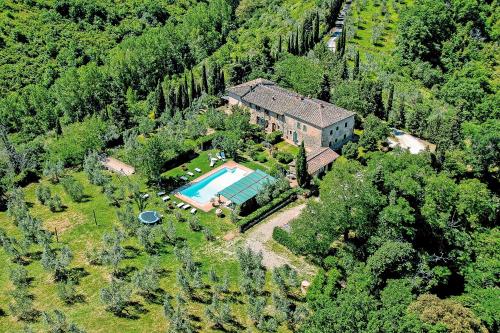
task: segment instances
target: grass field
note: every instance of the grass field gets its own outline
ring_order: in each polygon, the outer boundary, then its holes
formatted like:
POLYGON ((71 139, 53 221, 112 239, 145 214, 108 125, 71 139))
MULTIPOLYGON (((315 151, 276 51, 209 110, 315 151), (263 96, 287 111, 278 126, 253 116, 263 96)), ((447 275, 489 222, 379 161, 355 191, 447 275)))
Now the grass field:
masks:
MULTIPOLYGON (((63 212, 51 213, 48 208, 39 204, 35 198, 35 190, 38 184, 31 184, 25 190, 26 199, 31 207, 31 214, 44 220, 44 227, 51 231, 58 230, 59 240, 57 246, 68 245, 74 254, 74 258, 71 267, 80 269, 83 273, 76 290, 83 295, 83 302, 68 307, 56 295, 56 285, 52 280, 52 274, 44 271, 39 262, 35 260, 26 267, 34 279, 30 290, 33 294, 35 308, 40 311, 62 309, 70 319, 84 327, 88 332, 116 332, 165 331, 167 323, 162 314, 161 305, 148 303, 141 297, 136 295, 132 299, 140 305, 131 312, 137 312, 138 318, 134 320, 117 317, 106 311, 99 298, 99 291, 109 280, 110 276, 108 267, 89 265, 86 261, 84 254, 87 249, 100 244, 103 234, 111 231, 114 225, 118 225, 115 208, 110 206, 98 187, 90 184, 82 172, 70 172, 73 176, 85 184, 85 193, 88 197, 87 202, 73 203, 64 191, 61 185, 51 185, 52 193, 60 195, 66 208, 63 212), (94 221, 95 210, 98 226, 94 221)), ((233 256, 217 253, 218 244, 225 233, 234 228, 228 218, 218 218, 212 213, 199 212, 201 223, 212 231, 218 239, 213 243, 208 243, 201 232, 191 232, 187 223, 174 222, 179 237, 184 238, 192 249, 196 260, 202 264, 202 270, 207 271, 212 265, 219 273, 228 272, 232 283, 236 283, 238 268, 233 256)), ((176 285, 176 270, 179 265, 174 256, 172 247, 168 247, 159 255, 161 266, 167 269, 167 273, 161 280, 161 288, 174 295, 178 291, 176 285)), ((149 258, 135 238, 128 238, 123 244, 132 255, 120 264, 123 269, 132 268, 131 272, 144 266, 149 258)), ((0 308, 7 312, 10 299, 9 292, 12 288, 8 277, 11 264, 4 251, 0 251, 0 262, 4 263, 0 275, 0 308)), ((0 316, 0 332, 13 332, 21 329, 23 324, 15 321, 9 316, 0 316)), ((156 209, 168 219, 172 219, 167 208, 152 192, 147 209, 156 209)), ((0 225, 11 235, 17 235, 17 229, 13 225, 6 213, 2 212, 0 216, 0 225)), ((190 313, 203 317, 203 306, 194 303, 190 308, 190 313)), ((43 330, 40 323, 35 323, 33 327, 43 330)), ((136 181, 140 181, 139 176, 134 176, 136 181)), ((118 178, 114 175, 114 181, 118 183, 118 178)), ((244 311, 233 311, 237 314, 244 311)), ((185 215, 190 213, 181 211, 185 215)))
POLYGON ((370 54, 376 58, 383 59, 391 55, 395 47, 395 39, 397 24, 399 15, 394 6, 398 6, 400 12, 407 5, 411 5, 414 0, 410 0, 400 1, 399 5, 396 4, 396 0, 387 0, 385 8, 382 4, 383 0, 354 0, 350 12, 350 19, 354 26, 355 30, 354 38, 348 39, 348 44, 357 48, 360 52, 361 59, 366 59, 366 55, 370 54), (376 42, 373 38, 374 34, 380 36, 376 42), (383 11, 387 12, 383 16, 383 11))
MULTIPOLYGON (((62 310, 68 318, 89 332, 165 332, 169 322, 164 318, 162 304, 149 301, 134 291, 132 298, 133 305, 127 308, 130 318, 119 317, 106 310, 100 298, 100 289, 106 286, 111 278, 111 267, 88 264, 85 254, 89 249, 101 246, 104 235, 120 225, 116 212, 117 208, 111 205, 99 186, 92 185, 83 171, 66 170, 66 175, 71 175, 84 185, 85 201, 78 203, 73 202, 60 184, 53 184, 43 179, 24 188, 25 199, 33 216, 41 219, 45 229, 58 234, 58 243, 52 244, 57 249, 65 245, 69 246, 74 256, 70 267, 73 272, 78 272, 77 292, 82 296, 81 301, 67 306, 58 296, 56 283, 53 279, 53 273, 45 271, 37 259, 31 259, 26 267, 33 280, 29 288, 34 300, 34 308, 40 312, 58 309, 62 310), (64 206, 63 211, 54 213, 36 199, 35 190, 43 184, 50 187, 52 193, 60 196, 64 206)), ((139 184, 142 192, 150 194, 146 209, 156 210, 164 216, 163 221, 174 220, 177 236, 187 242, 202 270, 204 283, 208 283, 208 272, 212 267, 221 276, 228 274, 232 291, 230 297, 233 316, 238 325, 228 329, 238 331, 243 327, 253 329, 246 312, 245 298, 238 291, 239 264, 236 259, 235 250, 226 246, 223 236, 238 229, 230 220, 230 212, 225 210, 225 217, 216 217, 214 211, 207 213, 198 210, 197 215, 202 225, 212 231, 217 240, 208 242, 202 233, 192 231, 187 222, 180 222, 175 211, 180 212, 183 221, 190 217, 190 212, 176 209, 172 210, 156 195, 157 190, 148 187, 139 173, 126 178, 109 172, 115 185, 126 188, 129 181, 139 184)), ((9 279, 10 268, 14 265, 4 251, 0 249, 0 262, 4 263, 0 273, 0 332, 19 332, 27 323, 16 321, 9 313, 9 304, 12 300, 10 293, 14 288, 9 279)), ((130 282, 134 272, 144 267, 152 259, 135 237, 127 237, 122 243, 128 256, 119 265, 125 276, 124 280, 130 282)), ((174 296, 180 292, 176 274, 181 263, 175 258, 173 246, 162 244, 158 255, 160 266, 166 270, 160 281, 160 288, 174 296)), ((202 332, 213 331, 204 312, 205 306, 204 302, 190 301, 188 305, 189 316, 199 319, 192 321, 202 332)), ((204 151, 184 165, 189 172, 198 167, 204 173, 212 169, 209 165, 208 156, 216 151, 204 151)), ((20 236, 19 231, 5 211, 0 213, 0 227, 13 236, 20 236)), ((237 161, 250 168, 268 171, 275 161, 271 159, 263 164, 242 156, 237 161)), ((186 172, 181 166, 168 171, 163 175, 172 176, 185 176, 186 172)), ((36 322, 29 324, 37 332, 47 331, 40 317, 36 322)), ((281 143, 277 148, 284 151, 294 151, 295 147, 281 143)), ((33 246, 30 251, 35 257, 41 254, 41 246, 33 246)), ((135 214, 140 212, 134 203, 135 214)), ((268 288, 272 288, 268 274, 268 288)), ((279 331, 287 332, 283 325, 279 331)), ((209 296, 208 289, 202 292, 209 296)))

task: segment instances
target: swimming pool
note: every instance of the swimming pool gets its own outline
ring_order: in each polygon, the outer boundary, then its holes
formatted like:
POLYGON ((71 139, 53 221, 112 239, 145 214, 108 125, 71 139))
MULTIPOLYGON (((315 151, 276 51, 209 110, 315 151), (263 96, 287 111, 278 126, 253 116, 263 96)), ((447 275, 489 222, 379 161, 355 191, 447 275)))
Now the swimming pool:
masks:
POLYGON ((230 168, 225 167, 205 178, 193 184, 179 193, 195 201, 200 204, 206 204, 221 191, 232 184, 241 179, 249 172, 238 167, 230 168))

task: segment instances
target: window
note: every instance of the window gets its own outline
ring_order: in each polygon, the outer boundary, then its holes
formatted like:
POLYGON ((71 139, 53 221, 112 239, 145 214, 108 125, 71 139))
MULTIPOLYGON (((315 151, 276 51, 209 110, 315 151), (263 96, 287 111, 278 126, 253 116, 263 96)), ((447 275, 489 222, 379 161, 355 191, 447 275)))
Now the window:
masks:
POLYGON ((348 123, 346 121, 345 126, 346 128, 348 123))
POLYGON ((306 125, 303 125, 303 131, 306 132, 307 130, 307 129, 306 125))
POLYGON ((289 131, 290 136, 292 133, 292 131, 289 131))
POLYGON ((333 135, 333 130, 330 130, 330 135, 333 135))
POLYGON ((335 140, 335 143, 337 143, 338 139, 337 137, 335 140))
POLYGON ((301 126, 300 122, 297 122, 297 128, 300 129, 300 124, 301 126))
POLYGON ((346 134, 344 134, 344 139, 346 139, 346 134))
POLYGON ((336 128, 336 131, 340 130, 339 129, 338 125, 336 128))

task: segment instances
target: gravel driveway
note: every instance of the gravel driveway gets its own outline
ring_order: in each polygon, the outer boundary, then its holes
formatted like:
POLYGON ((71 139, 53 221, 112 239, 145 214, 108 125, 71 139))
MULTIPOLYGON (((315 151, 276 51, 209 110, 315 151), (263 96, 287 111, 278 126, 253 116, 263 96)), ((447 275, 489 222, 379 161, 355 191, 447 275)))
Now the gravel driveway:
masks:
POLYGON ((270 243, 274 242, 272 239, 272 234, 275 227, 283 226, 288 223, 299 215, 301 211, 305 208, 305 204, 300 204, 300 205, 278 212, 249 230, 243 235, 245 245, 256 252, 262 252, 263 258, 263 263, 266 268, 271 269, 275 267, 287 264, 294 268, 301 273, 314 274, 316 270, 315 267, 309 264, 302 258, 296 256, 287 249, 280 249, 280 254, 271 248, 270 243))

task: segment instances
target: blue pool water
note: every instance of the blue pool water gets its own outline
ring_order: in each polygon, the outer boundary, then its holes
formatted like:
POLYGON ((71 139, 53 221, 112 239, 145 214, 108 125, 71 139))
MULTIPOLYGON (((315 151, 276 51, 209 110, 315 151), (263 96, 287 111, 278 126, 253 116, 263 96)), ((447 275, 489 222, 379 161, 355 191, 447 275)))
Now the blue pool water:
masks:
POLYGON ((224 168, 205 178, 193 184, 179 193, 201 204, 207 203, 225 188, 239 180, 245 176, 247 172, 246 170, 237 167, 233 168, 224 168))

